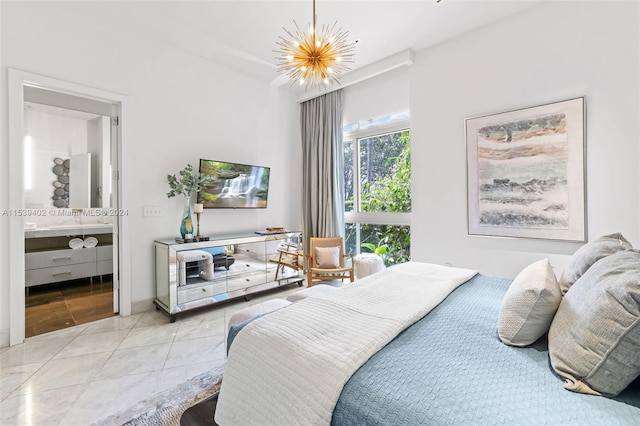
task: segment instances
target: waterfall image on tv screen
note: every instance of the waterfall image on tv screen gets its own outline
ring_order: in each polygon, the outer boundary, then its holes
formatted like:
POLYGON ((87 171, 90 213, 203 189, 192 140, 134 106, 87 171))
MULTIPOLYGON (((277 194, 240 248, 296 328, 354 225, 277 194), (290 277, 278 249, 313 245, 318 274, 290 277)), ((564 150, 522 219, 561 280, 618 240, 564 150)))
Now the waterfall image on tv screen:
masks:
POLYGON ((198 203, 202 203, 205 208, 266 208, 268 191, 270 168, 266 167, 200 159, 199 171, 214 178, 198 194, 198 203))

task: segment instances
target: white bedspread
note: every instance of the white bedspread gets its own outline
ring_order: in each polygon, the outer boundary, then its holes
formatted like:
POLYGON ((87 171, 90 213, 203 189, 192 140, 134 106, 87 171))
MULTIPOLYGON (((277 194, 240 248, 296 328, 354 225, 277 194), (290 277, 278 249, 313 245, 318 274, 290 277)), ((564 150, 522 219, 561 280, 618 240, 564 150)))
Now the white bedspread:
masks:
POLYGON ((342 287, 329 295, 305 299, 252 322, 239 333, 233 343, 226 364, 215 416, 216 422, 222 426, 279 425, 330 425, 333 411, 345 383, 357 369, 398 334, 437 306, 454 289, 474 276, 477 271, 409 261, 342 287))

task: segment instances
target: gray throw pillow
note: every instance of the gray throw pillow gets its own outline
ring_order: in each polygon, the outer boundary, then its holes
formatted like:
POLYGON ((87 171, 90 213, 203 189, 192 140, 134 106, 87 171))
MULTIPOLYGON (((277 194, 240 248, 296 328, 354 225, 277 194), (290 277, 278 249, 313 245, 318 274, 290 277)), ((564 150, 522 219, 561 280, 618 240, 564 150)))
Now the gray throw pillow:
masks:
POLYGON ((570 259, 558 281, 563 295, 566 293, 576 280, 588 270, 590 266, 600 259, 618 252, 618 251, 632 249, 632 245, 619 233, 606 235, 587 243, 576 251, 570 259))
POLYGON ((596 262, 577 280, 564 297, 549 329, 549 352, 552 368, 565 379, 565 388, 581 393, 618 395, 631 382, 640 375, 640 252, 633 250, 625 250, 603 258, 596 262))

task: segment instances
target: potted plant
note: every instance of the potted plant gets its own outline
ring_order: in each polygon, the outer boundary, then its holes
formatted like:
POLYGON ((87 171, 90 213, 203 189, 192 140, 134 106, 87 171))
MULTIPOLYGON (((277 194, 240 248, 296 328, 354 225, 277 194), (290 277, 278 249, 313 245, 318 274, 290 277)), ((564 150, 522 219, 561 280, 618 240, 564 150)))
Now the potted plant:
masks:
POLYGON ((184 195, 185 199, 185 206, 181 221, 180 230, 182 238, 187 238, 188 234, 193 235, 193 223, 191 218, 190 201, 191 195, 195 192, 199 192, 209 182, 213 179, 211 176, 201 173, 194 173, 192 165, 190 163, 176 175, 168 175, 167 178, 170 190, 167 194, 168 199, 178 195, 184 195))

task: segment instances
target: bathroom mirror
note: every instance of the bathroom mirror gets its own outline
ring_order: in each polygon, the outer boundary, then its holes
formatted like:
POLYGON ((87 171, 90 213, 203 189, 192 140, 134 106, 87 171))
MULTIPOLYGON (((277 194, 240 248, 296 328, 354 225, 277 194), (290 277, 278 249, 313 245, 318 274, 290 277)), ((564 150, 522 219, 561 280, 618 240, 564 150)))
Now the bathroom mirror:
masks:
POLYGON ((25 204, 26 208, 102 208, 111 207, 111 149, 110 140, 111 125, 109 116, 79 111, 25 100, 24 105, 25 182, 24 188, 25 204))

